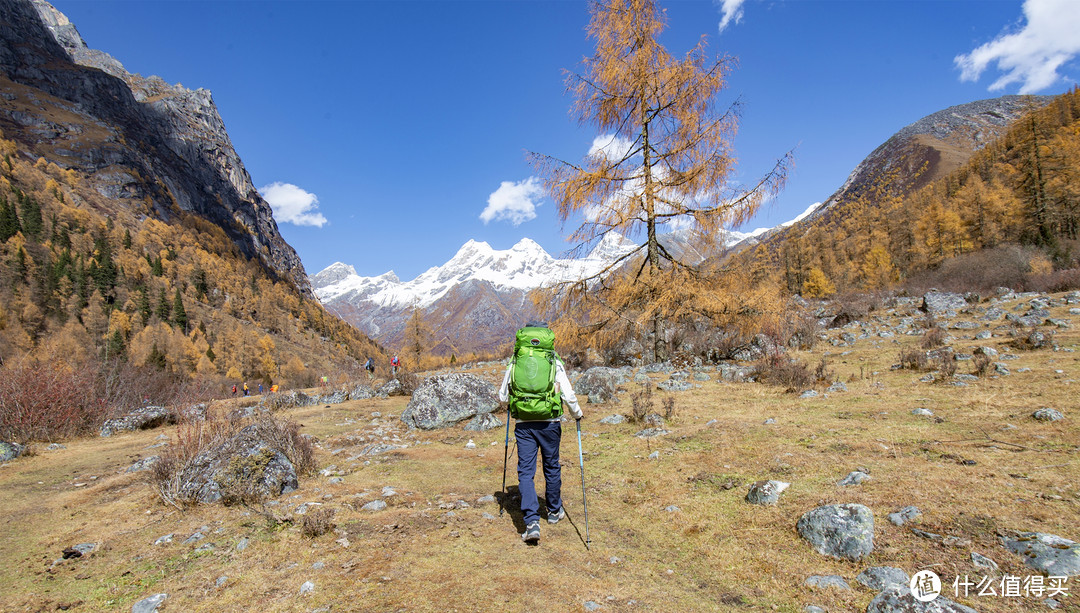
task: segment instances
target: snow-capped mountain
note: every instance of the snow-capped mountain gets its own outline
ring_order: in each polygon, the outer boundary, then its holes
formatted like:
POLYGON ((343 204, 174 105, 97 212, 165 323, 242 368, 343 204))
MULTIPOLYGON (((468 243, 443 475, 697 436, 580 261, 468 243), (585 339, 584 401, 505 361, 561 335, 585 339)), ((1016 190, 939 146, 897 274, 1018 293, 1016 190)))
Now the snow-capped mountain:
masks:
POLYGON ((508 250, 496 250, 486 243, 470 240, 444 265, 430 268, 411 281, 401 282, 392 271, 376 277, 358 276, 352 266, 337 262, 310 278, 316 295, 325 304, 346 300, 353 302, 361 298, 380 307, 427 308, 446 295, 452 287, 470 280, 489 282, 494 289, 527 291, 546 285, 585 278, 597 273, 616 259, 637 247, 634 243, 616 234, 609 234, 583 259, 555 259, 534 241, 525 237, 508 250))
POLYGON ((616 233, 606 235, 584 258, 553 258, 540 245, 526 237, 507 250, 496 250, 485 242, 470 240, 445 264, 431 268, 410 281, 401 281, 392 271, 376 277, 360 277, 353 267, 338 261, 309 278, 315 294, 326 307, 366 333, 387 344, 394 345, 402 338, 404 325, 414 306, 423 310, 430 326, 437 331, 441 353, 462 352, 485 349, 502 340, 535 313, 525 296, 530 290, 560 282, 577 280, 593 276, 638 246, 616 233))

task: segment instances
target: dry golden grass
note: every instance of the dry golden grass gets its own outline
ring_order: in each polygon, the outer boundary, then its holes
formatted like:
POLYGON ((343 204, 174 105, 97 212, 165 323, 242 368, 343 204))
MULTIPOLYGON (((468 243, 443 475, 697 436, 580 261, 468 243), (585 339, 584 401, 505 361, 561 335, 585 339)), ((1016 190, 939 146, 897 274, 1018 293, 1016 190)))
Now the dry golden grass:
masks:
MULTIPOLYGON (((1005 336, 981 342, 959 338, 969 331, 953 331, 952 347, 963 354, 984 343, 1020 357, 1007 363, 1013 375, 984 379, 965 387, 918 382, 924 372, 890 370, 902 347, 919 345, 920 336, 863 339, 848 349, 825 344, 798 356, 814 364, 824 355, 849 391, 805 399, 754 383, 704 382, 701 388, 677 394, 677 415, 666 436, 645 440, 632 436, 641 426, 599 424, 604 415, 630 413, 629 392, 614 405, 585 405, 584 443, 591 548, 587 550, 576 434, 571 421, 563 434, 563 492, 569 520, 552 527, 542 521, 540 546, 528 547, 517 536, 524 529, 516 508, 500 517, 497 504, 476 501, 501 489, 504 431, 408 433, 398 419, 408 399, 375 399, 297 409, 286 413, 318 441, 317 464, 342 472, 340 484, 321 474, 301 480, 301 488, 266 509, 285 519, 300 502, 317 502, 334 511, 335 531, 314 538, 301 534, 301 516, 273 524, 255 508, 204 506, 181 513, 161 503, 139 476, 118 472, 156 450, 148 449, 166 429, 67 442, 67 448, 16 460, 0 469, 1 610, 36 611, 77 603, 71 611, 128 610, 133 602, 162 591, 170 594, 161 611, 521 611, 580 611, 587 600, 599 603, 604 611, 800 611, 809 603, 834 611, 863 611, 875 594, 853 581, 869 565, 892 565, 909 572, 933 568, 949 586, 956 575, 982 576, 969 560, 972 550, 997 560, 1003 572, 1023 577, 1034 573, 998 544, 998 532, 1036 530, 1080 541, 1080 477, 1077 387, 1080 376, 1080 355, 1070 351, 1016 351, 1005 348, 1005 336), (821 503, 865 503, 875 514, 875 550, 862 562, 835 561, 817 554, 794 530, 798 517, 821 503), (761 478, 792 482, 775 508, 744 503, 746 485, 761 478), (911 503, 924 511, 916 527, 951 538, 949 545, 924 539, 888 522, 885 515, 911 503), (804 579, 814 574, 840 574, 855 588, 849 592, 808 589, 804 579), (101 543, 93 555, 52 565, 65 547, 84 542, 101 543), (1043 405, 1060 409, 1067 419, 1048 425, 1029 416, 1043 405), (857 467, 870 470, 871 481, 843 488, 835 483, 857 467), (399 443, 408 447, 369 457, 355 457, 368 444, 399 443), (363 511, 362 505, 378 498, 389 504, 382 512, 363 511), (205 525, 206 539, 185 546, 182 541, 205 525), (917 407, 930 408, 942 421, 910 414, 917 407), (298 594, 305 580, 316 584, 311 594, 298 594), (156 538, 172 533, 172 543, 154 546, 156 538), (398 494, 383 498, 386 485, 398 494)), ((981 611, 1027 611, 1043 606, 1032 598, 972 597, 959 600, 981 611)), ((1077 349, 1080 333, 1066 329, 1055 337, 1062 349, 1077 349)), ((1066 605, 1076 611, 1080 580, 1072 579, 1066 605)), ((513 454, 507 484, 517 486, 513 454)), ((970 362, 961 362, 958 373, 970 372, 970 362)), ((482 374, 497 379, 497 366, 482 374)))

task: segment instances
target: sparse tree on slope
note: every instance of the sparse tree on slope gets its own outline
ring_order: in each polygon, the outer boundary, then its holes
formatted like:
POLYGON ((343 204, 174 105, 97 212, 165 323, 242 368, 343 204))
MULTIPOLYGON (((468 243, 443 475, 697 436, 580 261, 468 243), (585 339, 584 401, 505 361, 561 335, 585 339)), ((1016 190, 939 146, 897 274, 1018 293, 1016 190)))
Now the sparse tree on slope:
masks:
POLYGON ((432 337, 432 333, 430 328, 425 321, 420 309, 414 306, 409 320, 406 325, 405 338, 405 348, 406 352, 412 359, 412 368, 420 368, 422 360, 432 337))
MULTIPOLYGON (((575 114, 582 123, 594 126, 606 135, 579 165, 536 153, 531 156, 545 178, 562 220, 583 220, 569 239, 584 248, 613 231, 629 236, 646 235, 641 249, 625 257, 645 255, 633 274, 601 282, 599 288, 583 283, 569 288, 568 299, 590 299, 585 290, 600 290, 591 305, 596 329, 618 322, 651 327, 656 359, 665 359, 664 321, 697 310, 700 315, 732 306, 663 299, 672 289, 690 289, 674 285, 673 275, 682 283, 702 283, 706 273, 683 264, 657 240, 660 229, 682 227, 691 229, 700 249, 711 251, 722 229, 741 223, 754 213, 766 194, 781 187, 786 174, 787 156, 751 189, 733 188, 730 181, 736 163, 730 147, 737 127, 738 105, 722 108, 716 99, 734 62, 728 58, 714 59, 707 54, 704 39, 682 58, 673 57, 657 40, 665 26, 665 16, 654 0, 612 0, 592 3, 588 35, 597 42, 595 54, 584 61, 584 74, 571 74, 566 82, 576 97, 575 114), (605 298, 607 284, 621 282, 638 286, 637 291, 617 291, 605 298)), ((703 282, 701 288, 716 287, 715 282, 703 282)), ((688 290, 686 298, 704 294, 688 290)))

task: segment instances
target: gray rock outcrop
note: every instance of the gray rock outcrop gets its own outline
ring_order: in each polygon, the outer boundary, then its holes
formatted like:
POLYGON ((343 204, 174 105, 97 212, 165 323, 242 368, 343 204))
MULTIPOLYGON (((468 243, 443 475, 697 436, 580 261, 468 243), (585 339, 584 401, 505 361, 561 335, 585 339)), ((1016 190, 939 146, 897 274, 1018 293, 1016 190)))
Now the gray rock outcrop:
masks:
POLYGON ((1009 550, 1022 556, 1026 565, 1048 575, 1061 575, 1071 577, 1080 576, 1080 544, 1052 534, 1033 532, 1026 532, 1013 537, 1004 537, 1001 542, 1009 550))
POLYGON ((856 582, 873 590, 882 590, 893 585, 907 587, 911 579, 904 570, 896 567, 880 566, 867 568, 856 577, 856 582))
POLYGON ((941 595, 928 602, 923 602, 916 599, 908 586, 900 586, 894 585, 886 588, 873 599, 866 609, 866 613, 977 613, 975 609, 957 603, 941 595))
POLYGON ((121 417, 106 420, 101 428, 100 435, 106 437, 122 431, 130 431, 153 428, 168 424, 177 423, 177 414, 171 409, 158 406, 145 406, 136 409, 121 417))
POLYGON ((939 314, 954 311, 958 311, 967 307, 967 302, 962 294, 955 293, 931 291, 925 294, 920 309, 931 314, 939 314))
POLYGON ((762 505, 773 505, 777 504, 780 494, 791 485, 789 483, 772 480, 760 480, 751 484, 745 498, 748 503, 762 505))
POLYGON ((263 435, 259 424, 253 424, 244 428, 237 434, 220 445, 206 450, 198 455, 182 469, 178 498, 203 503, 271 498, 293 491, 299 486, 295 467, 282 449, 270 442, 274 438, 263 435))
POLYGON ((19 457, 25 451, 25 447, 17 443, 9 442, 0 442, 0 462, 6 462, 19 457))
POLYGON ((628 379, 626 372, 621 369, 597 366, 589 369, 573 383, 574 392, 579 395, 583 394, 587 395, 589 404, 604 403, 614 398, 618 385, 625 383, 628 379))
POLYGON ((451 373, 432 376, 417 388, 401 417, 402 421, 411 428, 418 428, 424 430, 433 430, 447 427, 478 415, 495 411, 499 406, 496 387, 477 376, 465 373, 451 373))
POLYGON ((873 550, 873 540, 874 518, 870 509, 860 504, 833 504, 818 507, 804 514, 797 522, 797 531, 805 539, 821 554, 839 559, 856 560, 863 558, 873 550))

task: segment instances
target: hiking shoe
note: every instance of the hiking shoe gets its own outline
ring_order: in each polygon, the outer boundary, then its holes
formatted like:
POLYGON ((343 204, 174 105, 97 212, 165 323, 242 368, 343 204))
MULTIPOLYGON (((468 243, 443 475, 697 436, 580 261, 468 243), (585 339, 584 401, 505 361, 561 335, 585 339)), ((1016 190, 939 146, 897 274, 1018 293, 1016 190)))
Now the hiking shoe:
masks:
POLYGON ((561 507, 556 513, 548 512, 547 517, 547 522, 552 525, 556 524, 561 520, 566 517, 565 509, 561 507))
POLYGON ((527 526, 525 533, 522 536, 523 541, 530 543, 536 543, 540 537, 540 527, 538 522, 533 522, 527 526))

